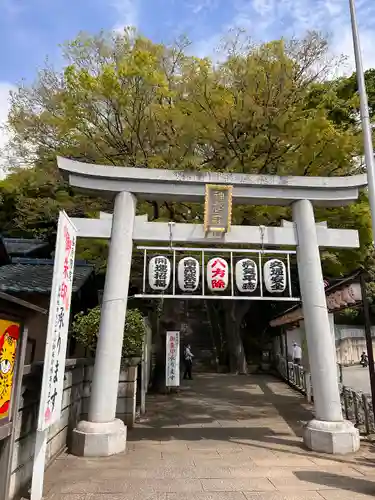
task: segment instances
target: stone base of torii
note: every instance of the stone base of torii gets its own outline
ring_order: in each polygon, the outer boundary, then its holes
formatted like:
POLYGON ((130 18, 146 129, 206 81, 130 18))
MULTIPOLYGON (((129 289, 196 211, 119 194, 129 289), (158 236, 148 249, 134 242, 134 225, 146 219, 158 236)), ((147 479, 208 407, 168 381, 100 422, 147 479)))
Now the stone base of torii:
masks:
MULTIPOLYGON (((343 418, 336 369, 336 362, 327 309, 319 251, 319 246, 332 247, 358 247, 358 232, 331 229, 315 224, 313 205, 326 206, 338 206, 352 202, 358 197, 358 190, 366 184, 365 177, 327 178, 255 176, 232 174, 193 173, 90 165, 58 158, 59 166, 72 186, 91 194, 106 195, 115 198, 113 217, 90 221, 73 219, 81 237, 110 237, 110 243, 99 336, 96 354, 88 420, 79 423, 74 432, 72 453, 85 456, 107 456, 124 451, 126 447, 126 429, 123 423, 115 418, 122 346, 132 254, 133 241, 169 241, 168 223, 149 223, 135 216, 136 198, 178 201, 203 201, 207 183, 233 185, 233 203, 255 204, 292 205, 294 224, 279 228, 265 228, 264 245, 296 245, 299 275, 314 396, 315 418, 304 428, 304 442, 312 450, 334 454, 344 454, 358 451, 360 444, 358 429, 343 418)), ((251 228, 235 226, 222 241, 226 244, 259 244, 259 235, 251 228)), ((195 243, 203 237, 202 225, 176 224, 174 240, 195 243)))

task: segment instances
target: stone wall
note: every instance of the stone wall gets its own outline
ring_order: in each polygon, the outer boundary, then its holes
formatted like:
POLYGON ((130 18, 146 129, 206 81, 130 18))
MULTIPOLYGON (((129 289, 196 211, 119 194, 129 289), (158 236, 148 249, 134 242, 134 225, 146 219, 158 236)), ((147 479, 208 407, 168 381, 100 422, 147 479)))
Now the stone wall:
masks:
MULTIPOLYGON (((124 421, 128 428, 132 428, 135 422, 136 406, 137 370, 137 366, 130 367, 121 370, 120 374, 117 407, 117 417, 124 421)), ((92 366, 86 368, 86 374, 83 389, 81 416, 82 419, 86 419, 88 414, 93 368, 92 366)))
MULTIPOLYGON (((28 487, 31 480, 38 414, 43 365, 39 363, 34 365, 25 366, 23 380, 22 392, 16 424, 15 443, 14 447, 10 485, 10 499, 23 492, 24 488, 28 487)), ((82 359, 68 359, 66 363, 62 410, 61 419, 49 429, 46 457, 46 466, 48 466, 55 457, 65 449, 69 449, 71 433, 79 420, 87 416, 93 371, 92 360, 82 359)), ((137 366, 121 370, 118 395, 117 417, 122 419, 129 428, 133 427, 136 413, 136 402, 137 366)))
MULTIPOLYGON (((12 463, 12 468, 10 484, 10 498, 14 498, 31 480, 36 433, 43 364, 25 366, 23 380, 22 392, 16 424, 15 440, 12 463)), ((83 390, 87 369, 87 360, 67 360, 65 376, 61 419, 49 429, 46 457, 46 464, 50 463, 57 455, 68 446, 70 433, 80 418, 83 390)))

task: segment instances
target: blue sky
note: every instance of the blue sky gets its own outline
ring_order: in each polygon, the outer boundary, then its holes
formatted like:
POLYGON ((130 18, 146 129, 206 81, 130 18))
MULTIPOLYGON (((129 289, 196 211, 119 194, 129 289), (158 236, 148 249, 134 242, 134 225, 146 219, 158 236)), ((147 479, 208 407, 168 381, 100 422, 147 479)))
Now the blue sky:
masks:
MULTIPOLYGON (((331 34, 333 51, 350 53, 351 49, 347 0, 137 0, 0 0, 0 42, 2 49, 0 53, 0 81, 15 84, 23 78, 30 80, 34 77, 38 68, 42 66, 46 56, 59 63, 59 44, 74 37, 80 30, 96 32, 102 28, 110 29, 128 24, 136 25, 143 33, 155 40, 166 41, 185 32, 193 42, 193 49, 199 55, 210 54, 221 38, 229 29, 236 26, 246 28, 251 36, 258 40, 274 38, 284 35, 299 35, 310 29, 320 29, 331 34)), ((375 0, 357 0, 360 25, 362 29, 366 63, 375 65, 375 51, 371 54, 375 41, 375 0)))
MULTIPOLYGON (((266 40, 282 36, 301 35, 309 29, 318 29, 331 35, 331 45, 333 53, 350 55, 352 51, 348 6, 348 0, 74 0, 0 0, 0 95, 0 122, 4 120, 8 107, 8 91, 22 79, 32 81, 47 55, 58 67, 61 63, 59 44, 76 36, 79 31, 97 32, 101 29, 119 29, 126 25, 134 25, 144 34, 157 41, 167 41, 186 33, 193 42, 192 49, 197 55, 212 55, 220 40, 231 28, 242 27, 256 40, 266 40)), ((375 0, 357 0, 357 5, 365 67, 375 67, 375 0)), ((345 71, 352 69, 352 58, 348 59, 345 71)))

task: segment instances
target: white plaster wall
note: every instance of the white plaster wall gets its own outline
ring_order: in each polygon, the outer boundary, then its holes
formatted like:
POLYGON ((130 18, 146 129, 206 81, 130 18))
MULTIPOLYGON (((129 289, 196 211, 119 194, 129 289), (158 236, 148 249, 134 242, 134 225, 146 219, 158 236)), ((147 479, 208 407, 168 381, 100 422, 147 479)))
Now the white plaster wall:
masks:
MULTIPOLYGON (((338 362, 344 365, 351 365, 359 363, 362 352, 367 352, 367 347, 366 342, 364 338, 345 338, 347 339, 337 340, 336 345, 337 358, 338 362)), ((374 356, 375 354, 375 340, 372 341, 374 356)))
MULTIPOLYGON (((344 365, 349 365, 359 363, 362 352, 367 351, 364 328, 360 326, 344 325, 334 325, 334 314, 329 314, 332 335, 336 338, 333 347, 337 362, 344 365)), ((300 327, 286 331, 288 347, 288 353, 290 360, 292 357, 293 341, 297 342, 303 349, 303 357, 302 364, 308 370, 308 354, 306 350, 304 339, 304 331, 303 322, 300 322, 300 327)), ((375 336, 375 326, 371 328, 375 336)), ((375 337, 372 344, 375 350, 375 337)), ((275 341, 275 349, 279 341, 275 341)))

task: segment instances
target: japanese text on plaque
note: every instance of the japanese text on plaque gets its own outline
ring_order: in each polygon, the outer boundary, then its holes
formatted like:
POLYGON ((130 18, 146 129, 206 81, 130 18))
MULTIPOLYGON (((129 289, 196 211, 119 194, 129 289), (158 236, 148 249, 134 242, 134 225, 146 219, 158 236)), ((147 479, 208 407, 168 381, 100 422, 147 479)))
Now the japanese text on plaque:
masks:
POLYGON ((232 200, 232 186, 224 186, 206 185, 205 212, 205 218, 204 223, 206 232, 227 232, 230 228, 231 222, 232 200))

